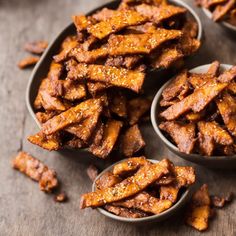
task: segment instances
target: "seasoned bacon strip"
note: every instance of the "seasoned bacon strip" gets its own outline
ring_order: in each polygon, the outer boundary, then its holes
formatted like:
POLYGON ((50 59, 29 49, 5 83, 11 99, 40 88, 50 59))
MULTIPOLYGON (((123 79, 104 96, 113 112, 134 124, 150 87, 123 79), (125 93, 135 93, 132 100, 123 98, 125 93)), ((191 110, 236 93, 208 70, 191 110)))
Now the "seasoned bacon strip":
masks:
POLYGON ((99 65, 94 65, 78 64, 77 66, 71 67, 69 73, 68 72, 68 77, 72 79, 77 79, 79 80, 85 78, 89 81, 101 82, 115 86, 127 88, 132 90, 138 93, 141 89, 144 81, 145 74, 141 72, 133 71, 121 68, 99 65))
POLYGON ((87 17, 83 15, 76 15, 72 16, 72 19, 77 30, 77 32, 80 32, 84 30, 88 30, 86 29, 93 24, 92 19, 91 17, 87 17))
POLYGON ((224 5, 218 5, 215 9, 212 14, 212 17, 214 21, 218 21, 222 19, 234 6, 235 4, 235 0, 231 0, 227 1, 224 5))
POLYGON ((38 62, 40 58, 38 57, 33 56, 29 56, 23 59, 18 63, 18 67, 21 69, 25 69, 26 68, 34 65, 38 62))
POLYGON ((72 101, 84 98, 86 95, 86 89, 84 84, 77 83, 76 81, 67 80, 63 80, 62 84, 63 86, 63 92, 62 97, 68 100, 72 101))
POLYGON ((95 155, 96 156, 102 158, 106 158, 110 153, 112 151, 117 140, 121 129, 123 125, 123 122, 114 120, 109 120, 105 126, 104 128, 104 132, 102 136, 99 144, 94 143, 89 147, 89 151, 95 155))
POLYGON ((127 10, 125 11, 119 11, 115 13, 112 17, 104 21, 102 21, 96 24, 91 26, 88 28, 88 32, 92 34, 94 36, 100 39, 104 38, 112 33, 116 32, 128 26, 134 25, 138 25, 148 20, 143 16, 142 16, 138 13, 135 11, 127 10))
POLYGON ((236 77, 236 66, 231 67, 229 70, 223 71, 225 72, 221 74, 217 79, 219 82, 225 83, 229 83, 235 79, 236 77))
POLYGON ((79 149, 86 146, 84 142, 80 139, 76 137, 73 138, 66 143, 66 146, 70 148, 77 149, 79 149))
POLYGON ((110 97, 109 108, 111 112, 119 116, 120 117, 127 117, 127 99, 124 93, 122 93, 122 91, 115 92, 113 90, 109 95, 110 97))
POLYGON ((114 16, 114 15, 116 11, 111 9, 106 8, 102 8, 104 9, 100 10, 94 14, 92 15, 92 19, 93 18, 98 21, 105 21, 114 16))
POLYGON ((177 145, 180 151, 188 154, 191 153, 194 147, 196 141, 195 136, 195 124, 181 124, 180 122, 174 121, 166 121, 168 122, 163 122, 159 125, 160 129, 161 129, 169 134, 177 145))
POLYGON ((199 123, 198 121, 199 137, 199 145, 202 152, 204 154, 208 156, 211 156, 215 148, 215 143, 223 145, 229 145, 233 144, 233 140, 232 138, 227 131, 222 128, 215 122, 208 122, 200 121, 199 123))
POLYGON ((140 168, 136 174, 126 179, 112 187, 107 188, 102 190, 98 190, 94 192, 83 194, 81 197, 80 208, 82 209, 88 207, 96 207, 101 206, 105 204, 124 199, 133 195, 143 190, 149 185, 162 177, 163 175, 168 174, 169 170, 168 171, 168 166, 162 165, 167 160, 163 160, 157 164, 153 164, 149 163, 140 168))
POLYGON ((108 88, 110 86, 103 83, 97 82, 95 83, 91 82, 87 82, 87 87, 89 92, 93 97, 95 96, 100 92, 108 88))
POLYGON ((196 113, 199 112, 205 108, 209 103, 211 101, 224 89, 227 87, 228 83, 220 83, 215 79, 210 80, 201 87, 197 89, 190 95, 185 98, 179 102, 171 106, 164 111, 160 114, 161 117, 166 119, 167 120, 173 120, 177 118, 183 114, 191 110, 196 113))
POLYGON ((97 179, 95 183, 96 183, 96 189, 100 190, 103 189, 111 187, 121 182, 123 180, 117 175, 112 174, 114 173, 107 171, 109 172, 104 173, 99 179, 97 179))
POLYGON ((234 82, 231 82, 227 88, 228 90, 229 91, 233 94, 235 95, 236 93, 236 82, 232 81, 234 82))
POLYGON ((108 42, 109 54, 115 56, 119 55, 134 54, 148 54, 153 50, 158 47, 165 42, 175 39, 179 38, 182 36, 182 32, 177 30, 168 30, 159 28, 155 30, 155 31, 151 33, 141 34, 117 35, 113 35, 109 38, 108 42))
POLYGON ((35 114, 37 118, 37 119, 41 124, 45 123, 45 122, 53 117, 53 116, 58 115, 58 112, 54 111, 46 111, 44 112, 38 112, 35 114))
POLYGON ((146 144, 145 141, 144 141, 138 126, 137 124, 133 126, 132 126, 125 131, 123 138, 122 136, 121 146, 121 150, 124 155, 128 157, 132 156, 140 150, 144 148, 146 144))
POLYGON ((119 201, 112 203, 112 205, 117 206, 125 207, 129 209, 132 208, 144 211, 145 212, 155 214, 159 214, 164 211, 168 209, 172 206, 172 202, 168 200, 161 200, 156 198, 152 196, 148 193, 144 191, 140 193, 139 193, 131 198, 120 201, 119 201))
POLYGON ((47 192, 50 192, 58 186, 58 182, 57 178, 56 173, 54 170, 50 169, 40 161, 35 158, 29 154, 25 152, 19 152, 17 156, 13 159, 12 164, 13 167, 39 183, 40 190, 47 192))
POLYGON ((229 94, 228 93, 224 93, 221 99, 220 97, 217 101, 217 106, 219 110, 225 124, 227 128, 232 135, 236 136, 236 99, 229 94))
POLYGON ((43 148, 50 151, 53 150, 59 150, 61 146, 61 142, 59 134, 57 133, 50 135, 46 135, 42 132, 41 131, 33 135, 32 135, 27 138, 29 142, 30 142, 43 148))
POLYGON ((129 69, 133 69, 141 59, 142 57, 139 55, 130 55, 126 56, 122 56, 108 57, 105 63, 105 65, 109 66, 122 67, 129 69))
POLYGON ((74 123, 78 123, 82 120, 92 115, 95 111, 102 110, 101 101, 100 99, 90 99, 83 102, 81 103, 76 106, 71 108, 64 112, 54 117, 43 124, 42 128, 42 132, 48 135, 60 130, 74 123))
POLYGON ((158 24, 166 20, 176 16, 179 15, 183 14, 187 11, 186 10, 185 8, 169 5, 162 5, 159 7, 149 5, 145 4, 142 4, 135 7, 135 8, 137 11, 138 12, 149 19, 149 20, 154 22, 158 24))
POLYGON ((41 40, 43 41, 38 41, 28 42, 24 45, 24 49, 29 52, 31 53, 38 54, 42 54, 48 46, 48 42, 46 41, 41 40))

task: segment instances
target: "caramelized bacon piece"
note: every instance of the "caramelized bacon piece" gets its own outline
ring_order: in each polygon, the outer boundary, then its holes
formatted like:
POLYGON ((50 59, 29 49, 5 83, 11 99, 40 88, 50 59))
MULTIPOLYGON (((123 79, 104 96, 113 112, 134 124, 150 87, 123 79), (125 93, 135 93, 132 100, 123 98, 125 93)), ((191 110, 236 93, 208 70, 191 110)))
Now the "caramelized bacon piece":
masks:
POLYGON ((97 21, 105 21, 114 16, 114 15, 116 11, 111 9, 106 8, 102 8, 104 9, 100 10, 94 14, 92 15, 92 19, 93 18, 97 21))
POLYGON ((83 15, 76 15, 72 16, 72 19, 77 30, 77 32, 80 32, 84 30, 88 30, 86 29, 93 24, 92 19, 91 17, 87 17, 83 15))
POLYGON ((41 124, 45 123, 45 122, 53 117, 53 116, 58 115, 58 112, 54 111, 46 111, 44 112, 38 112, 35 114, 37 118, 37 119, 41 124))
POLYGON ((100 39, 102 39, 109 35, 118 31, 128 26, 140 24, 148 20, 146 18, 142 16, 138 13, 135 11, 127 10, 125 11, 118 11, 110 18, 104 21, 102 21, 96 24, 91 26, 88 28, 88 32, 94 36, 100 39))
POLYGON ((146 146, 145 141, 144 141, 140 131, 138 125, 136 124, 127 129, 123 137, 122 136, 121 146, 121 150, 122 152, 125 156, 129 157, 136 153, 140 150, 146 146))
POLYGON ((24 45, 24 49, 27 51, 31 53, 38 54, 42 54, 48 46, 48 42, 46 41, 32 41, 34 42, 29 42, 24 45))
POLYGON ((195 124, 181 124, 180 122, 176 121, 169 121, 165 122, 162 122, 159 126, 162 130, 168 133, 177 145, 180 151, 188 154, 191 153, 194 147, 196 141, 195 136, 195 124))
POLYGON ((78 149, 83 148, 85 146, 84 142, 80 139, 76 137, 72 138, 74 139, 69 140, 66 144, 66 146, 70 147, 68 148, 78 149))
POLYGON ((109 172, 104 173, 99 179, 97 179, 95 183, 96 183, 96 189, 101 190, 101 189, 105 189, 113 186, 121 182, 122 180, 118 175, 112 174, 114 173, 107 171, 109 172))
POLYGON ((30 142, 43 148, 50 151, 53 150, 57 150, 61 148, 61 142, 59 134, 57 133, 50 135, 46 135, 42 132, 41 131, 33 135, 32 135, 27 138, 29 142, 30 142))
POLYGON ((219 82, 225 83, 229 83, 235 79, 236 77, 236 66, 231 67, 229 70, 223 71, 225 72, 221 74, 217 79, 219 82))
POLYGON ((133 69, 137 64, 140 61, 141 57, 142 56, 136 55, 129 55, 125 56, 122 56, 108 57, 105 63, 105 65, 109 66, 122 67, 129 69, 133 69))
POLYGON ((201 120, 206 114, 206 110, 203 110, 197 113, 192 112, 187 114, 186 115, 185 117, 187 117, 185 118, 191 122, 195 122, 201 120))
POLYGON ((171 18, 185 13, 186 11, 186 9, 185 8, 169 5, 162 5, 159 7, 149 5, 145 4, 142 4, 135 7, 135 8, 137 11, 138 12, 149 19, 149 20, 154 22, 158 24, 162 23, 162 22, 171 18))
POLYGON ((138 97, 140 98, 135 98, 129 101, 128 102, 128 114, 129 124, 132 125, 136 124, 140 119, 143 115, 149 111, 151 103, 149 99, 138 97))
POLYGON ((109 120, 105 126, 104 128, 104 132, 101 139, 99 144, 93 143, 92 144, 89 148, 89 151, 99 158, 103 158, 103 159, 107 157, 113 149, 115 144, 117 140, 121 129, 123 124, 121 121, 111 120, 109 120))
POLYGON ((181 52, 182 52, 184 56, 188 56, 193 54, 200 48, 201 44, 201 42, 197 39, 191 37, 187 35, 183 35, 185 36, 181 37, 177 46, 177 49, 181 50, 181 52))
POLYGON ((184 99, 168 108, 160 114, 161 117, 166 119, 167 120, 173 120, 177 118, 183 114, 191 110, 196 113, 199 112, 205 108, 221 91, 227 87, 228 83, 222 83, 213 78, 212 80, 206 83, 201 87, 197 89, 190 95, 184 98, 184 99))
POLYGON ((224 5, 218 5, 213 12, 212 15, 213 20, 216 21, 222 20, 223 17, 233 8, 235 4, 235 0, 231 0, 227 1, 224 5))
POLYGON ((124 199, 126 200, 119 201, 112 203, 112 205, 117 206, 125 207, 129 209, 132 208, 144 211, 145 212, 155 214, 159 214, 164 211, 168 209, 172 206, 172 202, 168 200, 164 200, 158 199, 152 196, 148 193, 144 191, 143 192, 136 194, 138 195, 133 196, 129 199, 124 199))
POLYGON ((97 95, 100 92, 104 90, 109 87, 109 85, 107 86, 106 84, 98 82, 94 83, 95 82, 87 82, 87 87, 89 92, 93 97, 97 95))
POLYGON ((13 167, 39 183, 40 190, 47 192, 50 192, 58 186, 58 182, 57 178, 56 173, 54 170, 50 169, 40 161, 35 158, 29 154, 25 152, 19 152, 17 156, 13 159, 12 164, 13 167))
POLYGON ((200 231, 205 231, 208 227, 208 223, 210 216, 210 197, 208 191, 208 187, 205 183, 197 192, 195 192, 191 200, 191 202, 188 208, 186 223, 191 226, 200 231))
POLYGON ((26 69, 24 68, 30 67, 34 65, 38 62, 40 58, 38 57, 33 56, 30 56, 26 57, 23 59, 18 63, 18 67, 21 69, 26 69))
POLYGON ((60 130, 74 123, 78 123, 84 119, 85 119, 90 116, 95 112, 99 110, 102 110, 101 101, 100 99, 90 99, 83 102, 81 103, 76 106, 71 108, 64 112, 54 117, 43 124, 42 128, 42 132, 48 135, 60 130))
POLYGON ((218 77, 220 73, 220 63, 219 61, 215 61, 212 63, 211 64, 207 72, 207 75, 213 77, 218 77))
POLYGON ((222 128, 215 122, 208 122, 200 121, 199 123, 198 121, 199 137, 199 142, 200 148, 204 155, 211 156, 215 148, 215 143, 223 145, 229 145, 233 144, 233 140, 232 138, 227 131, 222 128))
POLYGON ((78 64, 77 66, 71 67, 69 73, 68 72, 68 77, 72 79, 76 79, 80 80, 86 77, 88 81, 92 80, 90 81, 100 82, 116 86, 130 89, 138 93, 141 89, 144 81, 145 74, 140 72, 128 70, 126 69, 107 66, 99 65, 94 65, 78 64))
POLYGON ((65 192, 62 192, 58 194, 54 197, 54 201, 56 202, 63 203, 61 202, 66 202, 68 198, 65 192))
POLYGON ((219 110, 225 124, 227 128, 232 135, 236 136, 236 99, 229 94, 228 93, 224 93, 221 98, 217 99, 217 106, 219 110))
POLYGON ((109 108, 111 112, 119 116, 120 117, 127 117, 127 99, 125 95, 125 94, 120 91, 116 92, 112 91, 110 94, 110 97, 109 108))
POLYGON ((127 218, 140 218, 148 216, 149 215, 144 212, 134 209, 129 209, 121 207, 110 205, 105 205, 104 208, 108 211, 116 215, 127 218))
POLYGON ((76 81, 66 80, 64 80, 62 84, 63 86, 63 98, 67 99, 68 100, 72 101, 84 98, 86 95, 86 89, 84 84, 77 83, 76 81))
POLYGON ((155 164, 148 163, 139 169, 135 175, 128 178, 117 184, 113 187, 111 187, 93 192, 84 194, 81 196, 81 200, 80 205, 81 209, 88 207, 95 207, 100 206, 129 197, 143 190, 149 185, 162 177, 163 175, 168 174, 169 170, 168 169, 168 163, 164 164, 167 160, 163 160, 159 163, 155 164))
POLYGON ((227 88, 228 90, 229 91, 233 94, 235 95, 236 93, 236 82, 232 81, 227 88))
POLYGON ((191 19, 186 20, 183 26, 182 30, 185 35, 187 35, 192 38, 197 38, 198 32, 198 26, 197 22, 193 19, 189 18, 191 19))

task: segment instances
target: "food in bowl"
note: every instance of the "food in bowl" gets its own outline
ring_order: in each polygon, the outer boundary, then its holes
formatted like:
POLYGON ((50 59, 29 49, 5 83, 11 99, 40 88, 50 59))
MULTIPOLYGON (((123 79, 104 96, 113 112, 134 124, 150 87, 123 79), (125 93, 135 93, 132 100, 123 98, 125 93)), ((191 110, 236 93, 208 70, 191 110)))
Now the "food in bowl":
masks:
POLYGON ((215 60, 211 65, 206 73, 198 74, 185 70, 176 76, 162 92, 162 98, 160 102, 161 110, 159 116, 159 127, 170 141, 176 144, 180 152, 188 154, 193 153, 200 154, 204 156, 214 156, 235 155, 236 151, 235 139, 236 117, 235 118, 236 110, 235 86, 236 70, 236 65, 229 69, 223 72, 220 71, 220 63, 215 60))
POLYGON ((138 126, 143 117, 149 112, 150 100, 141 92, 146 75, 146 68, 150 65, 154 68, 167 68, 175 64, 186 56, 194 53, 200 47, 200 42, 196 39, 198 32, 197 23, 187 16, 187 11, 184 7, 175 6, 164 1, 159 2, 149 1, 144 4, 138 1, 127 2, 123 0, 117 10, 104 8, 92 16, 72 16, 77 31, 76 35, 68 36, 62 43, 60 49, 53 58, 47 76, 43 77, 34 102, 34 108, 37 118, 41 125, 41 131, 27 139, 32 143, 48 150, 58 150, 65 147, 78 149, 85 148, 94 155, 104 159, 108 157, 114 149, 119 149, 121 153, 127 156, 131 156, 141 150, 145 144, 138 126), (127 147, 126 143, 130 144, 129 139, 133 144, 127 147), (130 140, 133 136, 137 140, 130 140))
POLYGON ((89 207, 95 208, 98 207, 102 207, 113 214, 123 217, 134 218, 147 217, 153 215, 157 215, 169 209, 178 202, 184 190, 195 182, 195 172, 193 167, 183 166, 175 166, 168 159, 164 159, 160 162, 154 163, 144 157, 133 157, 120 162, 114 165, 111 171, 107 171, 97 178, 95 182, 95 192, 86 193, 81 196, 81 208, 83 209, 89 207))

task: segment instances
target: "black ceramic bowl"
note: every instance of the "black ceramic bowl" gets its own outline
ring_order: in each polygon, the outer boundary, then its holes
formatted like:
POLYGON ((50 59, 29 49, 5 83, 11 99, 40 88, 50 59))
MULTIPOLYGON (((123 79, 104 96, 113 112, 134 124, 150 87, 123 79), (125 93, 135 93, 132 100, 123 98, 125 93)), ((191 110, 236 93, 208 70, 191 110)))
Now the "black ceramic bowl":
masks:
MULTIPOLYGON (((182 194, 176 203, 171 207, 167 210, 159 214, 141 218, 127 218, 115 215, 100 207, 96 208, 98 212, 99 212, 107 217, 117 221, 126 222, 130 223, 137 224, 151 223, 164 221, 166 219, 176 214, 189 200, 191 196, 191 188, 193 187, 188 187, 188 188, 184 190, 182 194)), ((105 173, 112 170, 113 166, 117 164, 126 160, 126 159, 123 160, 118 162, 110 166, 101 172, 97 177, 94 182, 92 186, 92 191, 96 191, 96 185, 95 183, 97 179, 98 179, 105 173)), ((150 161, 154 163, 156 163, 160 161, 149 159, 148 160, 150 161)))
MULTIPOLYGON (((212 168, 227 169, 232 169, 236 168, 236 155, 232 156, 212 156, 210 157, 204 156, 197 154, 187 154, 180 152, 176 145, 167 139, 159 128, 159 124, 158 117, 157 117, 160 111, 160 107, 159 105, 161 98, 162 93, 165 88, 171 83, 171 79, 161 87, 154 98, 151 108, 151 120, 153 127, 156 132, 156 133, 161 140, 167 147, 168 149, 180 157, 188 161, 204 166, 212 168)), ((195 73, 205 73, 208 69, 210 65, 210 64, 206 65, 203 65, 190 70, 190 72, 195 73)), ((223 70, 228 69, 232 67, 231 65, 221 64, 221 69, 223 70)))
MULTIPOLYGON (((29 112, 39 127, 41 126, 37 119, 34 112, 33 103, 37 94, 38 89, 42 79, 47 75, 48 71, 52 58, 58 51, 60 47, 62 42, 67 36, 71 35, 76 34, 76 30, 74 24, 72 23, 62 30, 62 31, 52 42, 48 47, 35 67, 29 79, 26 92, 26 102, 29 112)), ((191 16, 195 19, 198 25, 198 37, 199 41, 202 37, 202 26, 201 22, 199 18, 192 8, 185 3, 180 0, 170 0, 170 3, 181 6, 186 8, 191 16)), ((105 7, 112 9, 116 9, 120 2, 121 1, 113 1, 103 5, 89 12, 87 15, 90 15, 101 9, 105 7)), ((149 84, 151 80, 148 80, 149 84)), ((149 87, 153 87, 151 84, 149 87)))

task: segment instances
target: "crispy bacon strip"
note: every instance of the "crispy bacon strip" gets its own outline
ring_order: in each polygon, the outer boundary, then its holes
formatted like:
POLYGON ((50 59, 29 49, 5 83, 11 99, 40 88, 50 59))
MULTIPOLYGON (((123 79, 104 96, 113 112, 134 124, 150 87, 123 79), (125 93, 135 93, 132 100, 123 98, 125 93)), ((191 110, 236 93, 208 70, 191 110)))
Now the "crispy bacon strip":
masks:
POLYGON ((104 90, 109 87, 109 85, 107 86, 106 84, 98 82, 95 83, 91 82, 87 82, 87 87, 89 92, 93 97, 95 96, 100 92, 104 90))
POLYGON ((227 1, 224 5, 218 5, 213 12, 212 15, 213 20, 216 21, 222 20, 223 17, 233 8, 235 4, 235 0, 231 0, 227 1))
POLYGON ((157 164, 153 164, 149 163, 140 168, 136 174, 126 179, 112 187, 107 188, 102 190, 98 190, 94 192, 88 193, 82 195, 80 205, 81 209, 88 207, 95 207, 100 206, 129 197, 143 190, 149 185, 162 177, 163 175, 168 174, 169 170, 168 171, 168 166, 162 165, 167 160, 163 160, 157 164))
POLYGON ((195 124, 181 124, 180 122, 174 121, 169 121, 165 122, 162 122, 159 126, 162 130, 168 133, 177 145, 180 151, 188 154, 191 153, 194 147, 196 141, 195 136, 195 124))
POLYGON ((38 62, 40 58, 38 57, 33 56, 29 56, 27 57, 26 57, 23 59, 18 63, 18 67, 21 69, 25 69, 26 68, 34 65, 38 62))
POLYGON ((234 81, 230 83, 227 89, 229 90, 227 91, 229 91, 233 94, 235 95, 236 93, 236 81, 235 83, 234 81))
POLYGON ((109 95, 110 95, 110 98, 109 107, 112 113, 113 113, 119 116, 120 117, 127 117, 127 99, 125 95, 125 94, 120 91, 116 92, 112 91, 109 95))
POLYGON ((42 124, 44 123, 48 120, 52 118, 54 116, 59 114, 55 111, 46 111, 44 112, 38 112, 35 114, 37 118, 38 121, 42 124))
POLYGON ((29 52, 31 53, 38 54, 42 54, 48 46, 48 42, 46 41, 34 41, 32 42, 28 42, 24 45, 24 49, 29 52))
POLYGON ((43 124, 42 128, 42 132, 48 135, 60 130, 74 123, 78 123, 84 119, 92 115, 95 111, 102 110, 101 101, 100 99, 90 99, 83 102, 81 103, 76 106, 71 108, 64 112, 54 117, 43 124))
POLYGON ((133 71, 121 68, 99 65, 94 65, 78 64, 77 66, 71 67, 69 73, 68 72, 68 77, 72 79, 76 79, 80 80, 86 77, 88 81, 92 80, 90 81, 100 82, 116 86, 130 89, 138 93, 141 89, 144 81, 145 74, 141 72, 133 71))
POLYGON ((133 126, 132 126, 125 131, 123 138, 122 136, 121 146, 121 150, 124 155, 128 157, 132 156, 140 150, 144 148, 146 144, 145 145, 145 141, 144 141, 138 126, 137 124, 133 126))
POLYGON ((12 164, 13 167, 39 183, 40 190, 47 192, 50 192, 58 186, 58 182, 57 178, 56 173, 54 170, 50 169, 40 161, 35 158, 29 154, 25 152, 19 152, 17 156, 13 159, 12 164))
POLYGON ((111 187, 121 182, 122 180, 118 175, 112 174, 114 173, 107 171, 109 172, 104 173, 99 179, 97 179, 95 183, 96 183, 96 189, 100 190, 103 189, 111 187))
POLYGON ((92 15, 92 19, 93 18, 98 21, 105 21, 114 16, 115 12, 115 10, 110 9, 106 8, 102 8, 104 9, 100 10, 94 14, 92 15))
POLYGON ((185 98, 179 102, 171 106, 164 111, 160 114, 161 117, 166 119, 167 120, 173 120, 177 118, 183 114, 191 110, 196 113, 199 112, 205 108, 209 103, 211 101, 224 89, 227 87, 228 83, 223 83, 219 82, 215 79, 210 80, 201 87, 197 89, 190 95, 185 98))
POLYGON ((217 106, 219 110, 225 124, 227 128, 232 135, 236 136, 236 99, 229 94, 228 93, 224 93, 221 99, 220 97, 217 101, 217 106))
POLYGON ((142 4, 135 7, 135 9, 141 14, 146 17, 151 21, 155 22, 155 23, 159 24, 164 21, 171 18, 185 13, 186 11, 186 9, 185 8, 169 5, 162 5, 159 7, 154 6, 145 4, 142 4))
POLYGON ((62 84, 63 86, 63 98, 67 99, 68 100, 72 101, 84 98, 86 95, 86 89, 84 84, 77 83, 74 81, 68 80, 64 80, 62 84))
POLYGON ((227 131, 220 127, 221 126, 214 121, 212 122, 208 122, 200 121, 199 123, 198 121, 199 137, 199 143, 201 151, 206 155, 211 156, 215 148, 215 143, 223 145, 229 145, 233 144, 233 140, 232 138, 227 131))
POLYGON ((104 132, 102 136, 99 144, 95 143, 94 143, 89 147, 89 151, 95 155, 96 156, 102 158, 106 158, 110 153, 112 151, 117 140, 121 129, 123 125, 123 122, 114 120, 109 120, 105 126, 104 128, 104 132))
POLYGON ((122 67, 129 69, 133 69, 141 59, 143 57, 139 55, 127 55, 125 56, 119 56, 111 57, 113 56, 108 57, 105 63, 105 65, 109 66, 122 67))
POLYGON ((104 21, 102 21, 96 24, 91 26, 88 28, 88 32, 92 34, 94 36, 100 39, 102 39, 109 35, 118 31, 128 26, 134 25, 138 25, 147 21, 146 17, 142 16, 138 13, 135 11, 129 10, 125 10, 127 11, 119 11, 115 13, 112 17, 104 21))

